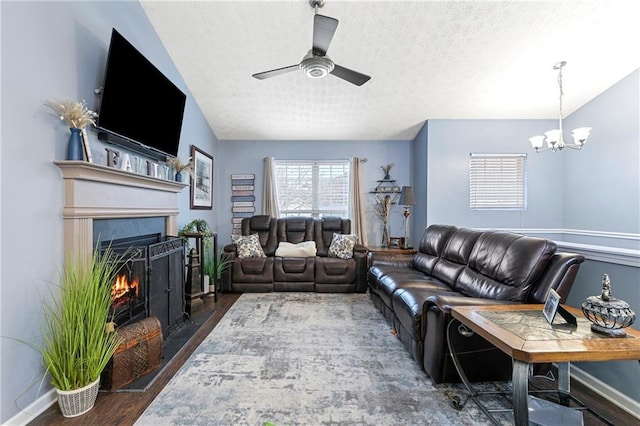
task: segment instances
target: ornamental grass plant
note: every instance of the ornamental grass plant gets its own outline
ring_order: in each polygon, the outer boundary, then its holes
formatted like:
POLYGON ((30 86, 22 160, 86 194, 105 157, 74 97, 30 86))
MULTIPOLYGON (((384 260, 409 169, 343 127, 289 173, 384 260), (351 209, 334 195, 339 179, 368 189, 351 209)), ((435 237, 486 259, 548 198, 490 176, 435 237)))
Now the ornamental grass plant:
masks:
POLYGON ((111 287, 118 270, 118 265, 123 256, 115 255, 109 247, 101 255, 96 249, 92 256, 67 256, 59 285, 59 295, 52 294, 50 299, 43 301, 44 315, 42 346, 38 350, 42 353, 44 366, 51 377, 51 383, 55 388, 66 391, 82 388, 97 380, 120 343, 116 332, 107 329, 111 304, 111 287))

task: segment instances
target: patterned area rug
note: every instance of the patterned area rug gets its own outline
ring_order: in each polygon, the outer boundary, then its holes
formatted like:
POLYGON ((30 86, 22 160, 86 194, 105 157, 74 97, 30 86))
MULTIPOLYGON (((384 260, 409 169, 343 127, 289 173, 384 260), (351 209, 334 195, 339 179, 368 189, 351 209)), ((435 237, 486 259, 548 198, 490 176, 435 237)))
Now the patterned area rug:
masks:
POLYGON ((468 425, 489 424, 487 419, 471 401, 462 411, 453 410, 447 395, 460 392, 460 385, 433 385, 397 338, 391 334, 390 326, 365 294, 268 293, 264 294, 243 294, 221 321, 148 408, 136 424, 143 425, 177 424, 200 425, 265 425, 268 421, 278 425, 416 425, 468 425))

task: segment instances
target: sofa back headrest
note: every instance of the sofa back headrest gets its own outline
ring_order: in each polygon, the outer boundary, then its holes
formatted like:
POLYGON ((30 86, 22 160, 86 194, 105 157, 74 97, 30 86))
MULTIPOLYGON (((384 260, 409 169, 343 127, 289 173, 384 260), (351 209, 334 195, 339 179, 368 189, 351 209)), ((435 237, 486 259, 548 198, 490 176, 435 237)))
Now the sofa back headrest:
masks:
POLYGON ((285 218, 281 218, 277 219, 277 242, 289 242, 295 244, 305 241, 314 241, 314 218, 310 217, 289 217, 285 218))
POLYGON ((555 252, 557 244, 544 239, 497 231, 488 231, 481 234, 476 242, 470 255, 468 264, 460 274, 455 285, 454 289, 468 296, 521 302, 525 300, 533 284, 540 275, 555 252))
POLYGON ((267 215, 255 215, 248 218, 243 218, 241 225, 241 229, 242 235, 246 236, 254 234, 258 234, 263 250, 267 256, 273 256, 277 247, 276 230, 276 220, 267 215))
POLYGON ((350 219, 335 217, 323 217, 323 218, 315 220, 315 238, 317 249, 317 256, 328 256, 328 250, 332 241, 333 234, 350 234, 350 219))
POLYGON ((413 258, 413 267, 418 270, 426 274, 431 275, 433 269, 449 238, 457 228, 450 225, 430 225, 425 231, 418 247, 418 251, 413 258))
POLYGON ((431 275, 441 280, 453 288, 458 277, 467 264, 474 246, 479 237, 482 235, 482 231, 465 228, 457 228, 450 236, 443 249, 440 258, 434 265, 431 275))

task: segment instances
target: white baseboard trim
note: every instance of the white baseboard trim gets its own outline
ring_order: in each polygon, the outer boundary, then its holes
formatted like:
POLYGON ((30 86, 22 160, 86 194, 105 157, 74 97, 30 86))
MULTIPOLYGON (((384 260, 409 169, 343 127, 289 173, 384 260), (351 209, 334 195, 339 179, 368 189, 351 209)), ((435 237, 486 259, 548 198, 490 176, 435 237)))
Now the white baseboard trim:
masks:
POLYGON ((55 389, 52 389, 41 396, 5 423, 5 425, 12 426, 19 426, 26 425, 32 421, 44 412, 52 405, 57 402, 57 395, 55 389))
POLYGON ((590 389, 604 399, 610 402, 639 420, 640 420, 640 402, 633 400, 626 395, 577 367, 570 365, 570 375, 572 380, 576 380, 586 387, 590 389))

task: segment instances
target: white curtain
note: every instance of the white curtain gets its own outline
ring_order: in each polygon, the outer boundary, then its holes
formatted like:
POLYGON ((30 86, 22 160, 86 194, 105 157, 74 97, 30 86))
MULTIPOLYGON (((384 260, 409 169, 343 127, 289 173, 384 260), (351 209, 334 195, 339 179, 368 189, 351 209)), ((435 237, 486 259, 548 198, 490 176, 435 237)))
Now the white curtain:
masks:
POLYGON ((265 157, 264 162, 263 196, 263 201, 262 212, 264 215, 268 215, 275 218, 279 217, 279 212, 276 181, 275 170, 275 157, 265 157))
POLYGON ((351 232, 358 236, 358 243, 366 246, 368 244, 366 231, 365 202, 362 181, 361 165, 362 161, 359 157, 353 157, 350 162, 350 183, 349 188, 350 210, 350 217, 352 225, 351 232))

